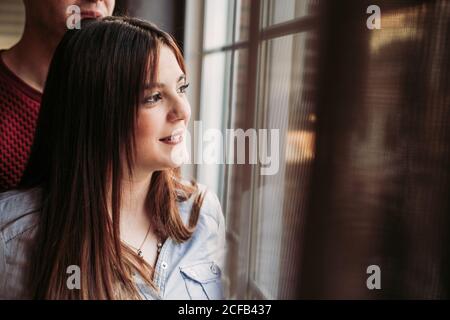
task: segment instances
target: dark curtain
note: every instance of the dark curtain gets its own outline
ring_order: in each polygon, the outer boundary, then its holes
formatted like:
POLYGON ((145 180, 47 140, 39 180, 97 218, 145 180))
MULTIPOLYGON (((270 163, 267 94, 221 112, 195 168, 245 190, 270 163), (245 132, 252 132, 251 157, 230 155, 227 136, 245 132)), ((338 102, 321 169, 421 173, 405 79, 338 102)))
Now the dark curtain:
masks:
POLYGON ((126 15, 143 19, 154 23, 160 27, 160 28, 174 36, 174 37, 181 47, 183 46, 184 37, 185 7, 186 5, 185 0, 116 0, 116 5, 114 13, 116 15, 126 15))
POLYGON ((359 299, 386 298, 450 298, 449 282, 450 266, 450 85, 449 81, 450 43, 450 1, 376 1, 381 8, 382 30, 369 30, 366 25, 368 1, 350 0, 346 1, 325 1, 322 13, 317 102, 316 149, 311 180, 310 196, 301 239, 301 265, 298 286, 298 298, 355 298, 359 299), (366 285, 367 269, 371 265, 378 265, 381 271, 381 290, 369 290, 366 285))

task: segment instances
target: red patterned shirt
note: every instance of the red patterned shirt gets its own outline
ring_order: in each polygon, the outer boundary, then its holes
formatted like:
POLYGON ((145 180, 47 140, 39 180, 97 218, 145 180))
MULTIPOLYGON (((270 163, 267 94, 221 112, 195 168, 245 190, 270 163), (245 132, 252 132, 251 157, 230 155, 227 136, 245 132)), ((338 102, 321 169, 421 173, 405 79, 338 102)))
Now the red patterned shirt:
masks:
POLYGON ((19 183, 26 166, 32 144, 40 106, 41 98, 41 93, 28 85, 10 70, 3 62, 0 50, 0 192, 12 189, 19 183))

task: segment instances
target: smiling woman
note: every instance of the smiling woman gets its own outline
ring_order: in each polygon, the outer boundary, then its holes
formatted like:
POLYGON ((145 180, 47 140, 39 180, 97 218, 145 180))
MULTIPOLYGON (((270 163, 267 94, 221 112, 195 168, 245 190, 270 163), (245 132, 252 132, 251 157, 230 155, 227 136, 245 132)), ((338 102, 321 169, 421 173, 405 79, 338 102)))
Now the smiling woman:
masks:
MULTIPOLYGON (((157 82, 150 79, 145 86, 144 95, 138 118, 136 136, 137 146, 142 150, 137 150, 138 158, 136 163, 141 163, 145 162, 152 170, 163 168, 168 164, 172 166, 178 165, 172 161, 174 153, 180 152, 175 149, 185 149, 184 145, 180 143, 191 114, 191 110, 185 94, 187 86, 186 77, 183 70, 184 66, 179 63, 173 49, 166 45, 160 47, 160 53, 157 60, 158 77, 157 82)), ((181 62, 181 56, 179 53, 178 58, 181 62)))
POLYGON ((68 31, 56 51, 51 64, 43 96, 41 109, 31 156, 19 189, 0 195, 0 298, 79 299, 222 299, 221 273, 225 248, 225 227, 221 206, 216 196, 202 185, 181 180, 178 165, 171 159, 174 149, 184 149, 181 138, 190 119, 190 107, 185 95, 187 84, 183 58, 172 37, 151 24, 136 19, 111 17, 96 21, 89 21, 79 30, 68 31), (79 288, 69 285, 68 272, 79 266, 79 288))

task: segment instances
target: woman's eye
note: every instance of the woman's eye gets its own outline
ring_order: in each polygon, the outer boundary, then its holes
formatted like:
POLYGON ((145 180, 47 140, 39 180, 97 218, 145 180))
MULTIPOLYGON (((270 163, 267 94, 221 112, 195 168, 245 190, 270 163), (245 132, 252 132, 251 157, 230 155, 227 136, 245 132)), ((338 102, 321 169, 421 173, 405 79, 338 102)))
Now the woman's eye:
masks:
POLYGON ((154 94, 146 98, 145 97, 145 102, 150 104, 154 104, 158 102, 158 101, 162 99, 161 93, 157 93, 155 94, 154 94))
POLYGON ((189 83, 188 83, 184 85, 179 88, 179 93, 185 93, 188 87, 189 87, 189 83))

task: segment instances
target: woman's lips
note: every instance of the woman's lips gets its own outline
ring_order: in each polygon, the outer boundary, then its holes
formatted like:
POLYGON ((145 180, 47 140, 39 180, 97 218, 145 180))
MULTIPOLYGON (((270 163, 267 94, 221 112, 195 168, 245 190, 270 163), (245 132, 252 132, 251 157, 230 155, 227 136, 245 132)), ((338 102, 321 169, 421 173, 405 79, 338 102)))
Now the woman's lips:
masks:
POLYGON ((159 139, 159 141, 166 143, 172 144, 176 144, 181 142, 183 140, 183 136, 185 132, 186 129, 184 128, 179 128, 175 130, 171 133, 171 134, 163 138, 159 139))
POLYGON ((183 140, 183 136, 181 135, 175 135, 170 137, 158 140, 166 144, 171 145, 176 145, 182 142, 183 140))

